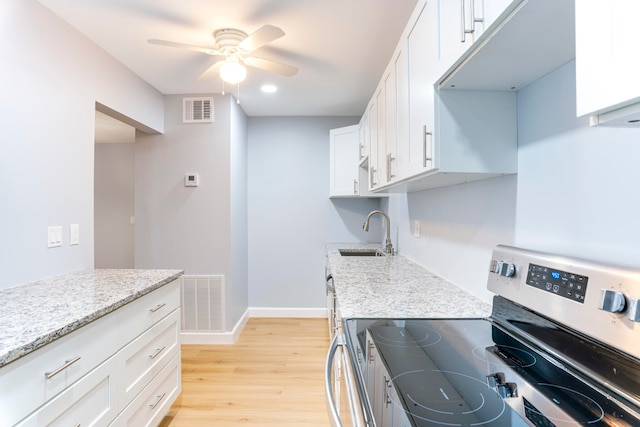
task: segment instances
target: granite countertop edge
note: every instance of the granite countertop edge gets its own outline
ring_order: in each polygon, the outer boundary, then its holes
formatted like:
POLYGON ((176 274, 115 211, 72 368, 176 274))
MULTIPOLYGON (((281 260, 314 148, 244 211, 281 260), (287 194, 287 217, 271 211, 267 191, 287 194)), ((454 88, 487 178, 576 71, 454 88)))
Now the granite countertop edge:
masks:
MULTIPOLYGON (((129 289, 114 301, 100 306, 94 310, 82 313, 63 325, 36 335, 25 340, 19 340, 18 344, 13 345, 5 343, 11 339, 0 335, 0 368, 22 357, 27 355, 48 344, 71 333, 76 330, 104 316, 109 314, 135 300, 177 279, 184 274, 184 270, 154 270, 146 269, 126 270, 120 270, 129 274, 135 272, 157 274, 160 278, 148 279, 149 283, 129 293, 129 289)), ((30 287, 39 286, 61 280, 72 281, 75 275, 81 276, 93 271, 108 271, 106 270, 83 270, 40 280, 36 282, 20 285, 16 287, 0 290, 0 302, 8 294, 14 293, 19 288, 21 295, 29 291, 30 287)), ((108 270, 112 274, 111 278, 118 275, 118 270, 108 270)), ((7 323, 0 315, 0 325, 7 323)), ((127 286, 136 286, 132 282, 127 286)))

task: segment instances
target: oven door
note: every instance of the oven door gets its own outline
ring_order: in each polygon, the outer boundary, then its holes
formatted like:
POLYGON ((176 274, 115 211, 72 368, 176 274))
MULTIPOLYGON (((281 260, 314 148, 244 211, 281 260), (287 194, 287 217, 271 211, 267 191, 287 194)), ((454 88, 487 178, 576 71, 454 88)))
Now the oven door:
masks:
POLYGON ((370 425, 365 419, 363 409, 357 392, 355 379, 348 350, 346 344, 344 335, 338 332, 333 339, 327 356, 325 370, 325 385, 327 404, 331 426, 334 427, 366 427, 370 425))

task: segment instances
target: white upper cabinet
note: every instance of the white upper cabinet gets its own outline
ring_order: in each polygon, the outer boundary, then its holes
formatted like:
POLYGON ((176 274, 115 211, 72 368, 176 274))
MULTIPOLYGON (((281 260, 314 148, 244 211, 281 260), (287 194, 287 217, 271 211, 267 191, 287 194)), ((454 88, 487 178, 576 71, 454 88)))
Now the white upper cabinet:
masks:
POLYGON ((405 40, 407 52, 407 69, 406 73, 407 85, 403 89, 402 97, 399 96, 399 106, 402 116, 407 115, 408 121, 400 123, 404 130, 405 125, 408 138, 400 138, 400 145, 402 177, 407 177, 433 168, 432 153, 435 120, 434 101, 434 84, 441 72, 439 57, 438 30, 438 6, 435 0, 420 3, 417 9, 418 14, 408 27, 405 40))
POLYGON ((334 198, 345 197, 381 197, 382 195, 373 194, 368 191, 368 179, 367 172, 360 156, 361 135, 364 134, 364 129, 368 124, 368 120, 364 120, 358 125, 354 125, 330 130, 330 197, 334 198))
POLYGON ((482 16, 482 7, 476 7, 476 3, 482 3, 482 0, 439 0, 440 12, 439 18, 440 28, 440 40, 443 63, 450 65, 454 63, 473 43, 483 29, 482 16))
POLYGON ((485 31, 507 8, 513 0, 437 0, 439 4, 439 33, 441 53, 441 59, 447 68, 457 61, 461 56, 485 31))
POLYGON ((351 196, 358 195, 359 178, 358 175, 359 153, 359 125, 351 126, 330 130, 330 197, 351 196))
POLYGON ((640 14, 640 0, 581 0, 576 2, 576 69, 577 91, 577 116, 596 115, 592 120, 592 124, 606 124, 622 126, 637 126, 640 119, 640 62, 637 43, 637 21, 640 14))

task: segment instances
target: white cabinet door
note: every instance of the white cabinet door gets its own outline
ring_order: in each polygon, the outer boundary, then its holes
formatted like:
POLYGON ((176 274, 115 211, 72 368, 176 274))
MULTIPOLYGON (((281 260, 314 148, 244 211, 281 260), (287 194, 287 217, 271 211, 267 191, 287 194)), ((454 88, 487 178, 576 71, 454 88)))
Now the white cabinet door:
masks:
POLYGON ((483 19, 482 32, 487 29, 490 25, 494 23, 499 16, 509 7, 514 0, 483 0, 483 19))
POLYGON ((433 168, 432 154, 434 126, 434 84, 441 73, 438 57, 438 39, 437 34, 438 22, 437 5, 436 0, 428 0, 407 35, 408 100, 403 96, 398 98, 400 102, 404 103, 408 101, 408 105, 399 105, 399 109, 408 108, 408 138, 403 140, 403 145, 401 149, 403 176, 411 176, 426 170, 433 168))
POLYGON ((483 29, 481 20, 482 8, 481 0, 439 0, 440 16, 439 14, 441 59, 446 69, 450 67, 473 43, 483 29))
POLYGON ((330 130, 330 197, 347 196, 353 196, 358 195, 359 176, 358 175, 359 153, 359 146, 360 142, 358 125, 351 126, 330 130))
POLYGON ((637 21, 640 14, 640 0, 580 0, 575 3, 576 19, 576 67, 577 89, 577 117, 619 108, 634 103, 640 102, 640 60, 637 43, 637 21))
POLYGON ((118 413, 117 394, 118 373, 117 368, 116 355, 91 372, 26 418, 15 427, 37 427, 90 426, 96 427, 108 426, 118 413))

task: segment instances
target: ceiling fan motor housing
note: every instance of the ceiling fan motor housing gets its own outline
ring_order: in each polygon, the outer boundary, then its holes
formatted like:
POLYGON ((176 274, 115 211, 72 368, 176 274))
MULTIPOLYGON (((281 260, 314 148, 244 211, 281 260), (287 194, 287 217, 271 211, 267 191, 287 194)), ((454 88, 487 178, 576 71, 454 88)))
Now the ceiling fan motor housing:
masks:
POLYGON ((223 52, 227 50, 234 50, 238 48, 239 43, 247 37, 247 35, 245 32, 235 29, 225 28, 214 31, 213 35, 215 39, 216 47, 219 51, 223 52))

